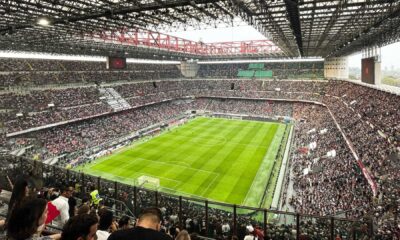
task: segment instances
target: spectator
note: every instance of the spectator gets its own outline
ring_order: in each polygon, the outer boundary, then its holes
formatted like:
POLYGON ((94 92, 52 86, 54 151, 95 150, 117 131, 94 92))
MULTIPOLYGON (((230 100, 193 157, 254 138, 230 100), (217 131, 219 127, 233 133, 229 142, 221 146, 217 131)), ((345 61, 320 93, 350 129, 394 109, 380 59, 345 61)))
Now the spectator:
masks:
POLYGON ((96 240, 96 235, 98 224, 98 217, 92 214, 81 214, 83 215, 79 215, 75 216, 68 220, 66 224, 64 225, 63 230, 61 236, 61 240, 96 240))
POLYGON ((255 226, 253 234, 259 239, 257 240, 264 240, 264 235, 263 228, 262 230, 259 226, 255 226))
POLYGON ((59 239, 61 235, 57 234, 50 236, 40 236, 45 226, 45 221, 47 217, 47 201, 43 199, 37 198, 32 198, 24 201, 18 208, 14 208, 9 219, 7 227, 7 235, 9 239, 14 240, 39 239, 59 239))
POLYGON ((50 203, 55 207, 58 212, 54 213, 51 213, 51 216, 56 218, 50 219, 53 220, 52 224, 56 226, 61 227, 67 222, 70 216, 69 213, 69 206, 68 199, 71 197, 74 190, 73 187, 68 186, 64 186, 60 188, 61 190, 61 195, 50 203))
POLYGON ((90 206, 87 204, 83 204, 78 208, 77 215, 88 214, 90 213, 90 206))
POLYGON ((116 230, 116 224, 114 224, 113 219, 113 213, 109 210, 105 208, 103 208, 98 211, 99 221, 98 229, 96 233, 98 240, 108 240, 106 239, 110 236, 110 232, 112 232, 116 230))
POLYGON ((111 234, 108 240, 140 240, 144 239, 149 240, 172 240, 167 234, 160 232, 161 222, 161 211, 157 208, 146 208, 140 215, 138 219, 135 227, 130 229, 117 231, 111 234))
POLYGON ((131 228, 131 220, 128 216, 124 216, 120 218, 118 222, 118 226, 119 230, 122 230, 131 228))
POLYGON ((169 235, 173 238, 175 239, 178 234, 180 230, 178 226, 175 225, 177 224, 173 224, 169 227, 168 231, 169 235))
POLYGON ((29 196, 29 192, 28 181, 26 176, 19 176, 15 182, 9 203, 6 220, 7 219, 8 219, 15 208, 18 208, 21 203, 25 198, 29 196))
POLYGON ((191 240, 191 238, 189 234, 186 230, 183 230, 179 232, 175 239, 176 240, 191 240))
POLYGON ((254 228, 250 225, 246 227, 246 237, 245 235, 244 240, 257 240, 256 236, 253 235, 254 228))
POLYGON ((222 228, 222 233, 224 237, 227 237, 230 233, 230 226, 228 222, 224 222, 226 223, 223 223, 222 228))
POLYGON ((76 215, 77 209, 76 204, 77 206, 77 201, 73 195, 74 195, 74 188, 72 188, 71 197, 68 198, 69 210, 69 216, 72 217, 76 215))
POLYGON ((100 203, 102 200, 102 198, 100 196, 98 191, 94 185, 93 184, 90 188, 91 203, 92 207, 96 208, 96 209, 98 208, 100 203))

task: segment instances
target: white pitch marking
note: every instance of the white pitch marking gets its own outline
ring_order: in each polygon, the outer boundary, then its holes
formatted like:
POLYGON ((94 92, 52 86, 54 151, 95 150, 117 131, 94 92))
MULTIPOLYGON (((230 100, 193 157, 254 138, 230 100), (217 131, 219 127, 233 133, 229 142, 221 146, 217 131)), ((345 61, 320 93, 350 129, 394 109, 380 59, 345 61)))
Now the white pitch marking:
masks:
POLYGON ((219 173, 215 173, 213 174, 217 174, 209 184, 205 190, 203 191, 201 195, 204 195, 205 191, 206 193, 207 191, 214 181, 218 178, 220 174, 219 173))

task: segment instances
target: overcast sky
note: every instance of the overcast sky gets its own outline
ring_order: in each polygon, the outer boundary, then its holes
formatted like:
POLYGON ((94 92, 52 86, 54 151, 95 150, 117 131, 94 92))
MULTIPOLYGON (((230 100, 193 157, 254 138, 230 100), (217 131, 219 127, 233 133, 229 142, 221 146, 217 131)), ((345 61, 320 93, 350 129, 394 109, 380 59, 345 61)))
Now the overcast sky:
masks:
MULTIPOLYGON (((386 68, 391 70, 392 66, 396 69, 400 69, 400 42, 398 42, 393 44, 386 46, 381 49, 381 68, 384 69, 386 68)), ((350 56, 349 57, 349 67, 357 67, 361 68, 361 53, 350 56)))

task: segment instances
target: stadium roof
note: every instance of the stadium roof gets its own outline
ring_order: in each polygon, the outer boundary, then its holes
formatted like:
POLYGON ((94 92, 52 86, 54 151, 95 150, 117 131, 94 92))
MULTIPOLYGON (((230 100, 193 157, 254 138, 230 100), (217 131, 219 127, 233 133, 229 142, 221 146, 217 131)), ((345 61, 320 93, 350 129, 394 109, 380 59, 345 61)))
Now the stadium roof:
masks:
MULTIPOLYGON (((348 55, 370 46, 381 46, 400 40, 400 0, 345 0, 341 1, 323 0, 17 0, 15 1, 2 1, 0 8, 0 50, 26 51, 86 55, 124 55, 128 57, 159 59, 168 56, 172 59, 195 58, 205 60, 222 59, 213 55, 201 55, 191 52, 177 52, 172 49, 162 49, 157 47, 158 41, 154 34, 149 34, 156 46, 142 46, 125 40, 133 37, 135 32, 156 31, 170 31, 181 29, 187 26, 198 27, 224 24, 233 25, 233 19, 237 16, 250 25, 254 27, 277 45, 280 52, 247 55, 247 58, 284 57, 307 57, 314 56, 323 57, 348 55)), ((226 58, 241 58, 240 54, 226 58)))

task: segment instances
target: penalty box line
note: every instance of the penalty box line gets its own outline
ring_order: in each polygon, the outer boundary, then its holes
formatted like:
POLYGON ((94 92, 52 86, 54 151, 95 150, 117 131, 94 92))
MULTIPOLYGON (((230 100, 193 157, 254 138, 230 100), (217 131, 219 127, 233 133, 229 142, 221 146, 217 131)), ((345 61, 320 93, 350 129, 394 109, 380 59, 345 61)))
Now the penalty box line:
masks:
MULTIPOLYGON (((214 175, 214 177, 212 181, 211 181, 206 189, 201 195, 203 195, 206 190, 208 190, 212 183, 218 178, 220 174, 210 171, 199 169, 194 168, 182 165, 178 165, 179 166, 180 166, 184 168, 190 169, 197 172, 203 172, 205 173, 214 175)), ((132 161, 136 161, 141 160, 148 161, 154 163, 170 166, 168 167, 176 167, 177 165, 175 164, 168 163, 162 162, 157 161, 144 158, 140 157, 137 157, 137 158, 132 161)), ((170 180, 176 182, 180 182, 173 187, 176 188, 183 184, 183 182, 182 181, 170 179, 171 178, 153 176, 149 174, 147 174, 149 176, 157 178, 162 178, 170 180)), ((173 161, 176 163, 182 163, 187 165, 189 164, 177 161, 173 161)), ((142 175, 146 175, 146 174, 144 174, 142 175)))
MULTIPOLYGON (((164 177, 155 176, 153 175, 140 172, 135 172, 137 173, 134 179, 136 180, 138 177, 143 176, 149 176, 154 178, 165 179, 169 181, 175 182, 176 184, 172 187, 175 188, 183 183, 182 182, 182 181, 177 180, 164 177)), ((161 186, 160 184, 160 188, 164 188, 161 186)))
POLYGON ((170 163, 162 162, 157 161, 144 158, 140 157, 135 157, 137 158, 133 160, 135 161, 138 161, 140 159, 146 161, 152 162, 155 163, 169 166, 174 167, 179 166, 196 171, 203 172, 210 174, 219 174, 214 172, 200 169, 196 169, 196 168, 189 167, 189 164, 187 163, 182 162, 178 161, 174 161, 170 163), (179 164, 171 164, 173 163, 181 163, 179 164), (181 165, 182 164, 184 165, 181 165))

